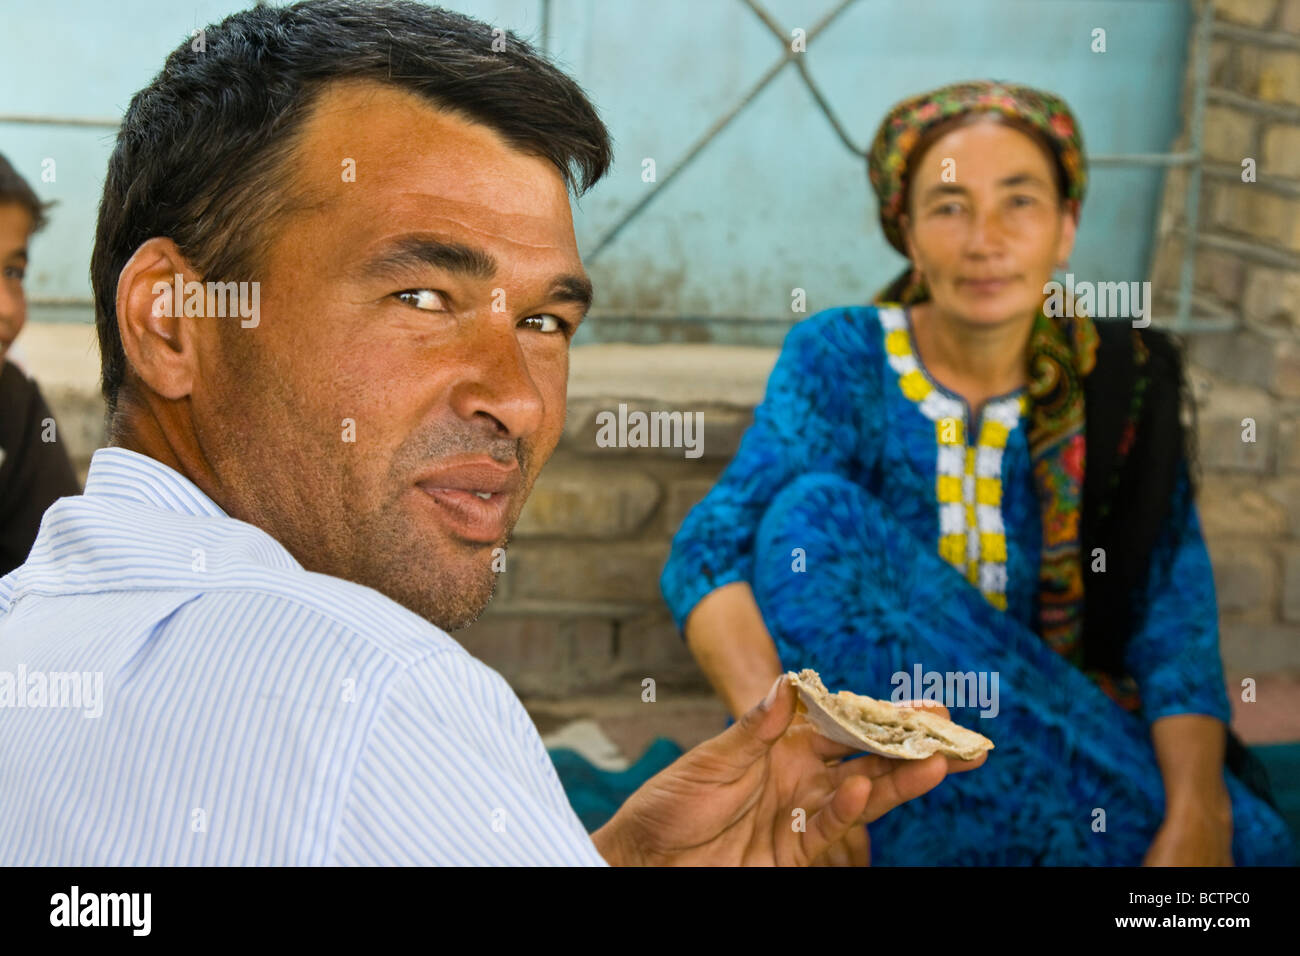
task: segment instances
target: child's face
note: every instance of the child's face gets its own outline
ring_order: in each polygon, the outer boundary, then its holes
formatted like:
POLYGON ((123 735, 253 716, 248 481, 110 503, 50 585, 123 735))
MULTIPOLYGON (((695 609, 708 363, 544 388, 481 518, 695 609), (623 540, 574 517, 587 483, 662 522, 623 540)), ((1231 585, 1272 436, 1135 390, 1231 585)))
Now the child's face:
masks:
POLYGON ((27 265, 27 245, 33 223, 31 214, 17 203, 0 204, 0 363, 4 360, 8 350, 26 321, 26 303, 23 281, 27 265))

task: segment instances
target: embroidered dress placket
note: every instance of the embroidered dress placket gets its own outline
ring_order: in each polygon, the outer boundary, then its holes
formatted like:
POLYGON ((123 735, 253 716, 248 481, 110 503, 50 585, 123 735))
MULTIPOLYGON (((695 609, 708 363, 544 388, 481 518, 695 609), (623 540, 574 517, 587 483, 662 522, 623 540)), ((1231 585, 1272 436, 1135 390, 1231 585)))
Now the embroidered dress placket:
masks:
POLYGON ((899 388, 936 427, 936 494, 939 522, 939 555, 966 576, 992 606, 1006 610, 1006 541, 1002 510, 1002 458, 1009 433, 1018 426, 1028 404, 1023 391, 989 400, 982 411, 977 444, 968 446, 966 403, 942 391, 930 378, 914 353, 906 315, 902 309, 882 307, 879 311, 888 362, 899 377, 899 388))

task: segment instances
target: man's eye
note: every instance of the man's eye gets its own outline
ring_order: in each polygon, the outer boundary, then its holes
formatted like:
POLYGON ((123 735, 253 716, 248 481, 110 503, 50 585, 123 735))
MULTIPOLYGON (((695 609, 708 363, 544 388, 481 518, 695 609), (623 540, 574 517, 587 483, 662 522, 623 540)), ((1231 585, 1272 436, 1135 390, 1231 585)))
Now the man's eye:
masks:
POLYGON ((521 326, 532 328, 542 332, 552 333, 565 331, 568 327, 568 323, 551 314, 542 314, 528 317, 520 322, 521 326))
POLYGON ((430 289, 414 289, 396 293, 396 297, 401 301, 418 309, 429 311, 440 311, 446 309, 442 294, 430 289))
POLYGON ((1018 207, 1026 207, 1034 204, 1036 201, 1035 197, 1023 194, 1016 194, 1011 199, 1012 205, 1018 207))
POLYGON ((5 278, 16 280, 22 282, 25 276, 25 270, 20 267, 7 267, 4 271, 5 278))

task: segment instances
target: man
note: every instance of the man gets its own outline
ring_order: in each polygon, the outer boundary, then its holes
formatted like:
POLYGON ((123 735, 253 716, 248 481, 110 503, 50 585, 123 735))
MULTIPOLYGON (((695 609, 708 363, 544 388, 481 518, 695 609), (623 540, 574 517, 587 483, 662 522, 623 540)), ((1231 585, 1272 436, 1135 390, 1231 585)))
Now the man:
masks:
POLYGON ((0 710, 0 864, 755 863, 862 862, 861 823, 935 786, 949 769, 942 757, 892 768, 873 757, 838 763, 847 753, 793 721, 794 690, 779 680, 763 705, 648 783, 593 837, 584 834, 525 710, 501 678, 443 633, 472 622, 493 593, 493 562, 563 427, 569 340, 591 300, 571 225, 567 187, 588 188, 610 164, 608 133, 579 88, 520 41, 469 19, 413 3, 329 1, 240 12, 178 50, 128 110, 107 175, 92 265, 113 447, 95 453, 85 495, 52 508, 28 562, 0 583, 0 670, 102 676, 102 716, 90 720, 70 707, 0 710))
POLYGON ((24 284, 30 238, 46 224, 46 206, 4 156, 0 155, 0 378, 0 575, 6 574, 26 559, 46 508, 61 496, 78 494, 81 488, 62 444, 58 443, 54 419, 35 382, 6 357, 27 318, 24 284))

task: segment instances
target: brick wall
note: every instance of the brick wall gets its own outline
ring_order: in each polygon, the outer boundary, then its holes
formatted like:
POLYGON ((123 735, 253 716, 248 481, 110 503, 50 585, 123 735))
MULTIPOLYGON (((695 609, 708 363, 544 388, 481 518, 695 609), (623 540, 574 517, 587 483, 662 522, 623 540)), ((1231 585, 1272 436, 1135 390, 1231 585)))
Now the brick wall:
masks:
MULTIPOLYGON (((1214 565, 1220 607, 1223 655, 1230 677, 1300 671, 1300 0, 1217 0, 1204 130, 1205 165, 1195 235, 1196 297, 1201 309, 1222 311, 1237 322, 1235 330, 1191 335, 1187 343, 1197 404, 1199 457, 1202 469, 1201 514, 1214 565), (1243 441, 1246 418, 1255 422, 1255 442, 1243 441), (1243 182, 1245 160, 1254 160, 1254 182, 1243 182)), ((1184 204, 1190 176, 1183 169, 1169 174, 1158 231, 1152 284, 1165 314, 1171 314, 1188 224, 1184 204)))

